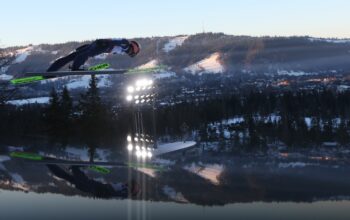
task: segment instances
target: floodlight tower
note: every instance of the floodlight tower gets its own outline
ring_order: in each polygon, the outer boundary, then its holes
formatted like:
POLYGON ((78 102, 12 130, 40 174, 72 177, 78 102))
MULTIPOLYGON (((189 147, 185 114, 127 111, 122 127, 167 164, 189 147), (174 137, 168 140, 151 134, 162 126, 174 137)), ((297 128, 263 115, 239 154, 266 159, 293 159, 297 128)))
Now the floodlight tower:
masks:
POLYGON ((153 155, 152 151, 155 146, 155 142, 149 135, 145 134, 143 122, 143 115, 141 110, 143 107, 151 105, 152 106, 153 120, 153 129, 155 129, 154 109, 154 105, 155 95, 153 92, 154 86, 154 82, 150 79, 144 78, 136 81, 131 85, 127 86, 127 94, 126 99, 133 107, 136 111, 134 113, 134 128, 135 134, 129 135, 127 138, 128 143, 127 145, 127 149, 130 153, 134 153, 137 158, 143 158, 141 159, 151 158, 153 155))

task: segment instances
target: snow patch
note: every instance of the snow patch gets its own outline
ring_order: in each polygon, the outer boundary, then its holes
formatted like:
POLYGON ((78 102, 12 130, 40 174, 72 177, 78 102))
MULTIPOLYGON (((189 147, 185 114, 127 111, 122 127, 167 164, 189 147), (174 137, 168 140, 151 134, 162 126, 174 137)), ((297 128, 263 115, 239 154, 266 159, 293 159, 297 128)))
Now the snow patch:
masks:
POLYGON ((135 170, 139 170, 138 171, 143 173, 153 178, 157 177, 156 176, 156 170, 149 168, 138 168, 135 170))
POLYGON ((141 69, 139 70, 145 69, 154 68, 158 66, 159 62, 158 60, 154 59, 150 61, 145 64, 142 65, 137 67, 136 69, 141 69))
POLYGON ((218 164, 208 165, 204 165, 200 164, 198 165, 194 163, 190 164, 192 165, 186 166, 185 165, 184 169, 190 172, 198 175, 205 179, 209 180, 212 184, 217 185, 221 184, 220 183, 219 179, 218 179, 222 172, 223 172, 224 168, 223 166, 218 164))
POLYGON ((199 74, 206 73, 223 73, 225 70, 220 59, 220 53, 217 52, 202 60, 184 69, 187 72, 194 74, 199 73, 199 74))
POLYGON ((192 147, 196 145, 196 142, 192 141, 188 141, 186 142, 177 142, 164 144, 160 144, 156 150, 154 151, 154 155, 156 155, 156 156, 164 154, 169 153, 176 151, 183 150, 192 147))
MULTIPOLYGON (((71 79, 69 83, 66 84, 68 90, 83 88, 88 88, 90 82, 91 76, 83 76, 72 80, 71 79)), ((96 77, 98 81, 97 86, 100 87, 109 87, 113 84, 112 83, 109 79, 109 76, 107 75, 98 75, 100 76, 96 76, 96 77)))
MULTIPOLYGON (((66 154, 67 153, 69 158, 76 160, 89 161, 90 157, 89 156, 89 152, 88 148, 83 148, 67 147, 65 150, 66 154)), ((102 149, 96 149, 94 161, 97 162, 106 162, 108 161, 108 157, 111 155, 111 151, 102 149)))
POLYGON ((5 74, 0 74, 0 80, 4 81, 8 81, 14 78, 13 77, 13 76, 5 74))
POLYGON ((167 52, 167 53, 173 50, 177 47, 182 45, 186 39, 188 39, 189 36, 178 36, 180 37, 176 37, 170 40, 169 41, 169 42, 164 45, 163 51, 167 52))
POLYGON ((13 60, 12 64, 16 64, 24 62, 31 53, 33 51, 33 47, 31 46, 21 49, 17 50, 16 53, 16 57, 14 61, 13 60))
POLYGON ((311 164, 310 164, 302 162, 292 162, 288 163, 279 163, 278 167, 281 168, 303 168, 309 165, 313 165, 311 164))
POLYGON ((156 164, 165 165, 170 166, 175 164, 175 161, 168 160, 166 159, 156 158, 152 161, 156 164))
POLYGON ((160 73, 154 73, 153 76, 155 79, 162 79, 174 77, 176 76, 176 73, 174 72, 162 72, 160 73))
POLYGON ((25 182, 23 178, 19 174, 15 173, 11 173, 12 180, 19 184, 25 184, 25 182))
POLYGON ((110 54, 106 53, 102 53, 102 54, 96 56, 93 58, 100 60, 105 60, 108 56, 110 54))
POLYGON ((323 42, 332 43, 336 43, 340 44, 339 43, 343 44, 346 43, 350 43, 350 39, 334 39, 318 38, 309 38, 309 41, 314 42, 323 42))
POLYGON ((33 98, 25 99, 15 100, 7 101, 7 105, 8 104, 19 106, 30 104, 48 104, 50 100, 50 97, 36 97, 38 98, 33 98))
POLYGON ((173 188, 169 186, 165 185, 163 188, 163 193, 169 197, 171 199, 175 201, 183 203, 187 203, 188 201, 183 195, 181 192, 175 192, 177 191, 173 188))
POLYGON ((1 67, 0 72, 6 73, 8 70, 10 66, 3 66, 5 67, 1 67))
POLYGON ((282 75, 291 76, 299 76, 310 75, 314 75, 318 73, 307 73, 303 71, 297 71, 289 70, 291 71, 283 70, 279 70, 277 71, 278 75, 284 76, 282 75))
POLYGON ((0 161, 1 163, 7 161, 11 159, 10 157, 2 155, 0 155, 0 161))

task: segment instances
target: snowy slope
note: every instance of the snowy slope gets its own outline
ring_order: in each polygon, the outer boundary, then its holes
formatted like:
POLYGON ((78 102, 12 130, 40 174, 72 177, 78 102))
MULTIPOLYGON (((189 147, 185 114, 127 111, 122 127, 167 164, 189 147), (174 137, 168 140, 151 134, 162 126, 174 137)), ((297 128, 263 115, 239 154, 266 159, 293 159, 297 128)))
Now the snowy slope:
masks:
POLYGON ((163 49, 165 52, 169 52, 173 50, 177 47, 182 45, 186 39, 188 39, 189 36, 178 36, 180 37, 176 37, 170 40, 169 41, 169 42, 165 44, 163 49))
POLYGON ((48 104, 50 99, 50 97, 36 97, 38 98, 23 99, 17 100, 13 100, 6 102, 9 104, 18 106, 30 104, 48 104))
POLYGON ((153 68, 157 66, 158 64, 159 66, 159 61, 155 59, 152 60, 142 65, 137 67, 137 69, 144 69, 153 68))
MULTIPOLYGON (((175 77, 176 75, 176 73, 174 72, 163 70, 158 71, 160 72, 154 73, 152 74, 155 79, 161 79, 175 77)), ((144 64, 137 67, 137 69, 143 69, 154 68, 160 65, 159 61, 155 59, 152 60, 144 64)))
POLYGON ((13 76, 5 74, 0 74, 0 81, 8 81, 14 78, 13 77, 13 76))
POLYGON ((320 42, 335 43, 339 43, 337 44, 342 43, 350 43, 350 39, 334 39, 318 38, 310 38, 308 39, 312 42, 320 42))
POLYGON ((312 75, 316 75, 318 73, 309 73, 301 71, 292 71, 282 70, 278 70, 278 75, 294 76, 312 75))
POLYGON ((222 73, 226 70, 225 69, 220 60, 220 53, 215 53, 209 56, 209 57, 202 60, 184 69, 185 71, 193 74, 200 73, 222 73))
POLYGON ((186 166, 185 165, 184 169, 192 173, 196 174, 205 179, 209 180, 212 184, 217 185, 219 185, 220 184, 219 177, 223 171, 224 169, 225 168, 221 165, 215 164, 210 164, 204 165, 200 164, 198 165, 194 163, 190 164, 192 165, 186 166))
POLYGON ((12 64, 16 64, 24 62, 31 53, 33 51, 33 47, 31 46, 21 49, 17 50, 16 53, 16 57, 14 61, 13 60, 12 64))
MULTIPOLYGON (((67 88, 67 89, 71 90, 73 89, 88 88, 91 77, 92 76, 81 76, 83 77, 78 77, 75 79, 70 80, 70 82, 66 84, 67 88)), ((97 84, 99 88, 104 87, 110 87, 112 84, 110 80, 108 75, 100 75, 95 77, 98 79, 98 84, 97 84)))
POLYGON ((176 142, 172 143, 164 144, 159 145, 157 149, 154 151, 154 155, 156 155, 156 156, 164 154, 181 150, 192 147, 196 145, 196 142, 192 141, 189 141, 185 142, 176 142))

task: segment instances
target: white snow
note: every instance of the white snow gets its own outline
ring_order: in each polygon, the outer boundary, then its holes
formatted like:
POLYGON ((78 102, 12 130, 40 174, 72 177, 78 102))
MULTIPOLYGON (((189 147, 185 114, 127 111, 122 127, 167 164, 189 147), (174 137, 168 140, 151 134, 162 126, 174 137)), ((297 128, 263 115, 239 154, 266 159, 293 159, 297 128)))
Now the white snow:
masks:
POLYGON ((33 51, 33 47, 32 46, 28 46, 30 47, 23 48, 16 51, 16 57, 14 61, 13 60, 12 64, 16 64, 24 62, 31 53, 33 51))
POLYGON ((0 74, 0 80, 4 81, 8 81, 14 78, 13 77, 13 76, 5 74, 0 74))
POLYGON ((217 52, 202 60, 184 69, 187 72, 194 74, 199 73, 199 74, 206 73, 223 73, 225 70, 220 59, 220 53, 217 52))
POLYGON ((165 52, 169 52, 173 50, 177 47, 182 45, 186 39, 188 39, 189 36, 181 36, 177 37, 170 39, 168 43, 165 44, 163 49, 165 52))
POLYGON ((165 185, 163 188, 163 193, 169 197, 171 199, 175 201, 183 203, 187 203, 189 201, 186 199, 185 198, 181 192, 175 192, 177 191, 173 188, 169 186, 165 185))
POLYGON ((292 162, 288 163, 279 163, 278 167, 281 168, 302 168, 313 164, 310 164, 302 162, 292 162))
POLYGON ((12 146, 8 146, 8 151, 12 152, 16 151, 20 151, 20 152, 24 151, 24 147, 18 147, 12 146))
POLYGON ((50 100, 50 97, 36 97, 38 98, 33 98, 25 99, 15 100, 7 101, 8 104, 19 106, 30 104, 48 104, 50 100))
POLYGON ((11 159, 10 157, 2 155, 0 155, 0 161, 1 163, 7 161, 11 159))
POLYGON ((170 166, 175 164, 175 161, 168 160, 166 159, 156 158, 152 161, 156 164, 158 164, 170 166))
POLYGON ((15 173, 11 173, 12 180, 13 180, 17 183, 21 184, 25 184, 25 182, 23 178, 19 174, 15 173))
POLYGON ((84 161, 88 161, 89 159, 88 149, 84 148, 67 147, 66 146, 65 152, 68 153, 69 157, 74 157, 72 158, 79 159, 84 161))
MULTIPOLYGON (((70 80, 70 82, 66 84, 67 88, 67 89, 71 90, 72 89, 84 88, 88 88, 91 77, 92 76, 84 76, 74 79, 70 80)), ((95 77, 98 79, 97 87, 109 87, 113 84, 112 83, 109 79, 109 76, 107 75, 100 75, 95 77)))
MULTIPOLYGON (((65 150, 65 152, 69 155, 67 156, 71 158, 70 159, 86 161, 89 161, 90 157, 89 158, 89 153, 88 148, 83 148, 67 147, 65 150)), ((111 153, 109 150, 97 149, 96 149, 94 161, 97 162, 104 162, 108 161, 108 157, 109 157, 111 153)))
POLYGON ((153 178, 157 177, 156 176, 156 170, 149 168, 138 168, 135 170, 139 170, 138 171, 143 173, 153 178))
POLYGON ((6 73, 8 70, 10 66, 3 66, 5 67, 1 67, 0 72, 6 73))
POLYGON ((312 37, 308 39, 312 42, 321 42, 336 43, 350 43, 350 39, 334 39, 318 38, 312 38, 312 37))
POLYGON ((94 57, 95 59, 104 60, 108 57, 109 54, 107 53, 103 53, 94 57))
POLYGON ((309 73, 302 71, 297 71, 289 70, 291 71, 283 70, 279 70, 277 71, 278 75, 284 76, 282 75, 291 76, 299 76, 310 75, 314 75, 318 73, 309 73))
POLYGON ((312 118, 308 117, 305 117, 304 119, 305 121, 306 126, 307 124, 308 129, 310 129, 312 125, 312 118))
POLYGON ((161 79, 175 77, 176 75, 176 73, 174 72, 161 72, 159 73, 154 73, 153 76, 155 79, 161 79))
POLYGON ((51 53, 52 55, 56 55, 60 52, 58 51, 52 51, 51 53))
POLYGON ((194 163, 190 164, 192 165, 186 166, 185 165, 184 169, 190 172, 198 175, 205 179, 209 180, 212 184, 217 185, 221 184, 220 183, 219 179, 218 179, 222 172, 223 172, 224 168, 223 166, 218 164, 204 165, 200 164, 198 165, 194 163))
POLYGON ((154 155, 156 156, 172 152, 181 150, 192 147, 196 145, 196 142, 192 141, 189 141, 185 142, 178 142, 163 144, 159 145, 157 149, 154 151, 154 155))
POLYGON ((231 137, 231 135, 229 131, 225 129, 224 131, 224 135, 223 133, 225 139, 230 139, 231 137))
POLYGON ((145 69, 157 67, 159 63, 159 61, 155 59, 152 60, 142 65, 137 67, 136 69, 141 69, 139 70, 145 69))
POLYGON ((244 118, 242 117, 236 117, 232 118, 227 120, 228 121, 224 120, 223 119, 223 123, 226 124, 239 124, 243 122, 244 122, 244 118))

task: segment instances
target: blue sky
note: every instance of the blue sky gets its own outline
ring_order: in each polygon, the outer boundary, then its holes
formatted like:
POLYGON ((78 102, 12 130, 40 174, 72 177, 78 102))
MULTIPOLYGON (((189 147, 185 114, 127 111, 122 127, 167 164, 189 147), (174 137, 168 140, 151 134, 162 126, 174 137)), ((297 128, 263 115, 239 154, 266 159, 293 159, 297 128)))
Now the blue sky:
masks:
POLYGON ((163 0, 82 0, 1 0, 0 26, 0 46, 7 46, 46 43, 59 43, 74 40, 78 41, 106 37, 125 37, 164 36, 184 34, 192 34, 204 31, 221 32, 229 34, 258 36, 267 35, 276 36, 307 35, 319 37, 327 37, 350 38, 350 1, 346 0, 214 0, 175 0, 171 1, 163 0))

